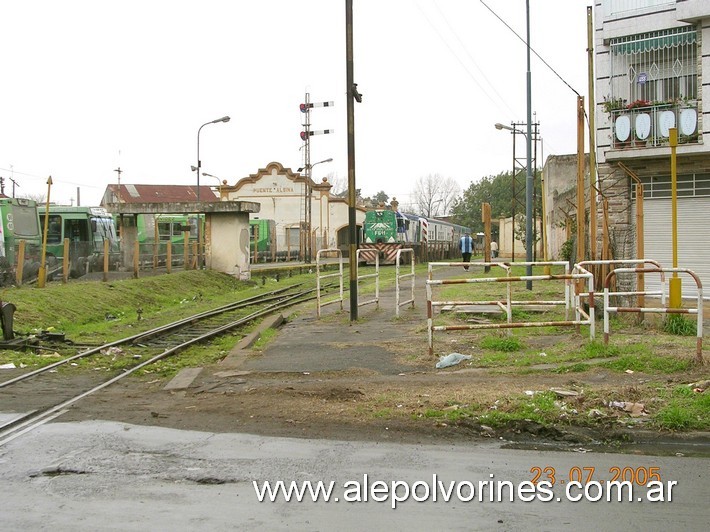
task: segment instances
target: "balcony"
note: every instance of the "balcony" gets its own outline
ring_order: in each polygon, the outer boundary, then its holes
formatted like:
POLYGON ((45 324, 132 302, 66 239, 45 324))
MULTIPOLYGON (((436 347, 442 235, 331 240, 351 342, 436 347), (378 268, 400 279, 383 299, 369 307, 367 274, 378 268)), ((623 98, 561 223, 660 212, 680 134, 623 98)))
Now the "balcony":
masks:
POLYGON ((699 144, 702 136, 698 128, 698 104, 696 100, 680 101, 674 102, 651 102, 637 101, 630 105, 620 109, 608 110, 610 116, 612 136, 611 148, 615 150, 630 149, 642 149, 668 146, 669 138, 669 130, 674 127, 678 129, 678 144, 699 144))

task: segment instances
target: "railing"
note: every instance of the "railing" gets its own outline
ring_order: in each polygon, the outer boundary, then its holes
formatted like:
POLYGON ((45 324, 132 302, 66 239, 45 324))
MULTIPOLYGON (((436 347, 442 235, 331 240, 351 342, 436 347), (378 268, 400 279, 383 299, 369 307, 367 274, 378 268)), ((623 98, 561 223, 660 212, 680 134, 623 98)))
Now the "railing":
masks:
POLYGON ((698 106, 697 101, 691 101, 676 103, 661 103, 609 111, 612 127, 612 149, 626 149, 655 147, 668 145, 669 137, 669 128, 678 127, 678 144, 699 144, 702 136, 698 128, 698 106))
POLYGON ((396 294, 396 316, 399 317, 400 311, 400 307, 405 305, 411 303, 411 308, 414 308, 415 300, 415 263, 414 250, 411 248, 405 248, 397 251, 396 260, 395 290, 396 294), (410 298, 404 301, 401 300, 401 281, 407 278, 411 278, 411 287, 410 298), (410 257, 410 269, 409 273, 400 274, 401 258, 403 254, 408 254, 410 257))
POLYGON ((321 308, 327 305, 335 303, 339 303, 341 312, 343 309, 344 292, 343 287, 343 255, 341 250, 337 249, 324 249, 318 251, 316 255, 316 286, 317 301, 316 303, 317 317, 321 318, 321 308), (321 301, 321 280, 327 278, 331 278, 336 276, 339 281, 339 298, 326 301, 321 301), (325 274, 321 275, 321 267, 326 265, 322 262, 322 255, 335 254, 338 260, 339 270, 337 273, 325 274))
POLYGON ((610 325, 609 314, 614 313, 651 313, 674 314, 696 314, 696 350, 694 362, 699 365, 703 364, 702 346, 703 334, 703 292, 701 280, 694 271, 684 268, 618 268, 609 273, 606 277, 604 283, 604 343, 608 346, 610 333, 610 325), (619 274, 638 274, 641 273, 672 273, 676 274, 681 273, 686 274, 694 280, 697 288, 696 308, 642 307, 626 307, 612 306, 609 299, 612 294, 609 290, 612 278, 619 274))
POLYGON ((375 294, 373 299, 362 301, 358 301, 358 307, 374 303, 377 309, 379 309, 379 254, 375 254, 375 269, 374 273, 360 275, 360 271, 359 267, 360 261, 360 253, 368 250, 356 249, 356 256, 357 280, 358 284, 362 280, 370 278, 374 278, 375 286, 375 294))
POLYGON ((573 273, 569 273, 569 264, 564 261, 555 261, 551 262, 540 262, 516 263, 516 266, 560 266, 564 268, 565 274, 520 276, 511 276, 511 263, 489 263, 473 262, 466 266, 488 269, 498 267, 505 269, 506 277, 487 277, 468 279, 433 279, 433 266, 459 266, 463 263, 429 263, 428 278, 426 285, 427 293, 427 319, 429 354, 434 355, 434 331, 455 331, 479 329, 507 329, 528 327, 571 326, 589 325, 590 340, 594 340, 595 334, 593 299, 593 274, 576 264, 573 273), (498 324, 450 325, 435 326, 433 322, 435 308, 446 306, 461 306, 464 305, 496 305, 506 312, 507 322, 498 324), (434 301, 433 296, 433 287, 461 283, 506 283, 506 300, 474 301, 434 301), (534 281, 564 281, 564 299, 539 301, 531 300, 516 301, 512 299, 512 282, 534 281), (512 305, 527 306, 544 306, 565 305, 565 321, 512 322, 512 305), (590 305, 589 314, 580 307, 575 308, 575 320, 569 320, 568 313, 572 302, 571 281, 587 281, 590 305))

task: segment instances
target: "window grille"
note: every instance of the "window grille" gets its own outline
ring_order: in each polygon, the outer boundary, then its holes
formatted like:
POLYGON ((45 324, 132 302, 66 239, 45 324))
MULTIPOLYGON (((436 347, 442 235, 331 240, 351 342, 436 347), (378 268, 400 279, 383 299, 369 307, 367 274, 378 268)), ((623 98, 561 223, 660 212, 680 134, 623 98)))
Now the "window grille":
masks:
POLYGON ((681 99, 698 99, 697 74, 697 32, 694 26, 689 26, 613 39, 610 44, 611 51, 610 62, 610 91, 609 98, 625 100, 627 105, 640 100, 652 103, 672 102, 681 99))
MULTIPOLYGON (((704 173, 702 174, 683 174, 677 176, 677 186, 676 188, 678 197, 706 197, 710 196, 710 174, 704 173)), ((654 198, 671 198, 671 175, 657 175, 651 176, 640 177, 643 187, 643 195, 645 199, 654 198)), ((632 186, 632 199, 636 199, 636 188, 632 186)))

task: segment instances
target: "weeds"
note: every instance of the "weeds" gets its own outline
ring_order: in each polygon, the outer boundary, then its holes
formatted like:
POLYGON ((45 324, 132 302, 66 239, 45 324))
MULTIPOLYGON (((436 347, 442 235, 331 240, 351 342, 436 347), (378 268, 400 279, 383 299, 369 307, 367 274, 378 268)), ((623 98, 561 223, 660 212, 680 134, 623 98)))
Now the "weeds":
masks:
POLYGON ((676 431, 683 430, 695 430, 706 429, 710 424, 710 396, 706 393, 696 393, 687 386, 679 386, 671 391, 665 406, 659 409, 653 417, 653 422, 658 428, 676 431))
POLYGON ((692 336, 696 335, 697 329, 697 324, 693 321, 682 315, 672 314, 666 317, 663 324, 663 331, 669 334, 680 336, 692 336))

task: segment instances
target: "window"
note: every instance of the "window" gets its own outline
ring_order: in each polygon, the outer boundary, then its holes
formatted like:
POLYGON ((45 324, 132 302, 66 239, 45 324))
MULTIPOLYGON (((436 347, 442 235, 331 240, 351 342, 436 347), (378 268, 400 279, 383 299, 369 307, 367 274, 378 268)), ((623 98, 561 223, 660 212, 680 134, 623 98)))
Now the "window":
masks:
MULTIPOLYGON (((676 190, 678 197, 706 197, 710 196, 710 174, 683 174, 677 176, 676 190)), ((644 198, 670 198, 672 194, 671 185, 671 175, 661 175, 659 176, 649 176, 640 178, 644 188, 644 198)), ((632 199, 636 198, 635 187, 632 187, 632 199)))
POLYGON ((689 26, 624 37, 611 40, 610 75, 610 99, 622 98, 629 103, 639 100, 645 100, 651 102, 671 102, 678 99, 698 99, 697 74, 697 32, 695 27, 689 26))

